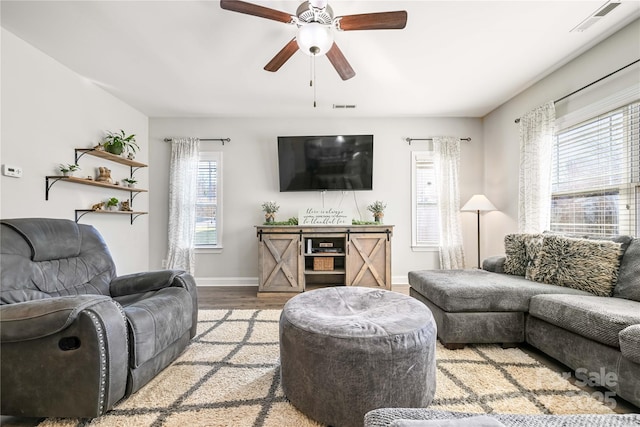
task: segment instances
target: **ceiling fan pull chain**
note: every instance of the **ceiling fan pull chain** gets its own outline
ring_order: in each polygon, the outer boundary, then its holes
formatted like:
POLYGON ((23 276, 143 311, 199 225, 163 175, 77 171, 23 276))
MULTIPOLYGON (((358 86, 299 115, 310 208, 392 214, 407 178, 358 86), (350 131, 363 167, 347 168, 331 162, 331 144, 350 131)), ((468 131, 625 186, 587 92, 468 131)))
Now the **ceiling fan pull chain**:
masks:
POLYGON ((316 86, 314 82, 316 78, 315 62, 316 56, 314 52, 311 56, 311 77, 310 84, 313 88, 313 106, 315 109, 317 105, 316 102, 316 86))

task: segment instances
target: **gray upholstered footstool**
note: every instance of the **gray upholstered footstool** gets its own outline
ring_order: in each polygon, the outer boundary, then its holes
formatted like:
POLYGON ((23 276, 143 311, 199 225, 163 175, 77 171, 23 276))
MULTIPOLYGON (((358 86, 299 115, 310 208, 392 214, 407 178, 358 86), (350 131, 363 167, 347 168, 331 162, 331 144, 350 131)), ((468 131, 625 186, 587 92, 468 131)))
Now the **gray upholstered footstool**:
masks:
POLYGON ((280 317, 280 346, 282 386, 285 394, 294 406, 311 418, 323 424, 338 427, 363 425, 365 413, 375 408, 390 407, 425 407, 430 404, 435 393, 436 381, 435 347, 436 327, 432 314, 426 306, 413 298, 396 292, 359 287, 332 287, 310 291, 296 296, 286 303, 280 317))

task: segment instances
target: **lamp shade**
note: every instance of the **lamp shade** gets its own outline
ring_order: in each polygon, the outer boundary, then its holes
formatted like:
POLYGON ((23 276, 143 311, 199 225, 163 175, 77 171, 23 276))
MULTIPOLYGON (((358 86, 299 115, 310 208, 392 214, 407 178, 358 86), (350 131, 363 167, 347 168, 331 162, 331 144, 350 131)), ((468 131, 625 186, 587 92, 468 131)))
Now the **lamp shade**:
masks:
POLYGON ((461 209, 461 211, 493 211, 497 210, 495 206, 487 199, 487 197, 481 194, 473 195, 461 209))
POLYGON ((318 56, 326 54, 329 51, 333 44, 333 34, 330 26, 315 22, 312 22, 301 25, 297 34, 296 41, 301 51, 308 55, 314 55, 318 56))

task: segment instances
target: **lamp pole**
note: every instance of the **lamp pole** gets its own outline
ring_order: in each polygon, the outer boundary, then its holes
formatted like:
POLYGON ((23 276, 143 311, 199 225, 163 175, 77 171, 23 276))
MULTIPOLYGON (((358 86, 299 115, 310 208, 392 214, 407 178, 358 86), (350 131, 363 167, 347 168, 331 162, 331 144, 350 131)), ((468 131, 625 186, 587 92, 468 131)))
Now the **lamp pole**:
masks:
POLYGON ((481 256, 480 255, 480 210, 478 209, 476 210, 477 216, 477 268, 479 269, 481 268, 480 261, 481 256))
POLYGON ((480 249, 481 245, 480 226, 480 211, 495 211, 496 209, 494 205, 482 194, 477 194, 472 196, 466 204, 462 207, 461 211, 475 211, 477 216, 477 268, 481 268, 480 262, 481 258, 480 249))

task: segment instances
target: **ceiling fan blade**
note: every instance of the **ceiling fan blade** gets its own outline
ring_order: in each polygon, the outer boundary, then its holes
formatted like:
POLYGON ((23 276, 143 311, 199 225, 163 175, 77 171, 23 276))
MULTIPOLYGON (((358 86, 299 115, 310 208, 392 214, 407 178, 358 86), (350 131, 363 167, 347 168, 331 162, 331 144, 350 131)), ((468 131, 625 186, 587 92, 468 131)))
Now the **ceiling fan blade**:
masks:
POLYGON ((338 73, 343 80, 347 80, 355 76, 355 72, 351 66, 346 59, 342 52, 338 47, 336 43, 334 42, 331 48, 326 55, 331 63, 338 73))
POLYGON ((273 72, 278 71, 281 67, 298 49, 298 45, 295 38, 294 38, 279 51, 264 68, 267 71, 273 72))
POLYGON ((393 29, 401 29, 405 28, 407 20, 407 11, 395 11, 393 12, 385 12, 350 15, 339 17, 338 28, 343 31, 362 30, 393 29))
POLYGON ((232 11, 264 18, 286 23, 292 22, 292 17, 290 14, 280 11, 255 4, 246 2, 239 0, 221 0, 220 3, 222 9, 228 10, 232 11))

